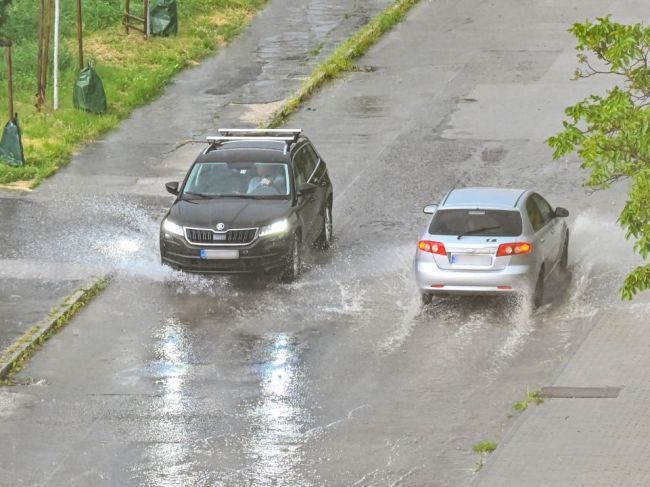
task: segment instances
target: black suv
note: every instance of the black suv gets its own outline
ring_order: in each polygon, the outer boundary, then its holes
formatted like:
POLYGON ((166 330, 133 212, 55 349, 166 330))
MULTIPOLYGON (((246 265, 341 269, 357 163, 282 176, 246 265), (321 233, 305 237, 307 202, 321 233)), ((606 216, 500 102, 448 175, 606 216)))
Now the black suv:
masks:
POLYGON ((310 245, 328 248, 332 238, 332 216, 333 190, 325 162, 301 130, 269 130, 219 129, 219 137, 208 137, 209 146, 198 157, 189 170, 183 182, 166 183, 167 191, 178 196, 161 223, 160 246, 162 263, 181 270, 200 273, 235 274, 277 272, 288 282, 297 278, 301 269, 303 249, 310 245))

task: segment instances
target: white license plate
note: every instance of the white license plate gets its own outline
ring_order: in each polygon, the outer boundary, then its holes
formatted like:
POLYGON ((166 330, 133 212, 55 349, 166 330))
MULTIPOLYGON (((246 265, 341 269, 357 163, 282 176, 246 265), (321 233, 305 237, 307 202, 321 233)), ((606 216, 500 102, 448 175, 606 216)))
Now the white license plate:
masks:
POLYGON ((239 258, 239 250, 227 249, 200 249, 200 259, 209 259, 211 260, 216 259, 231 260, 239 258))
POLYGON ((492 260, 490 255, 481 255, 459 254, 452 254, 452 264, 463 265, 486 266, 492 265, 492 260))

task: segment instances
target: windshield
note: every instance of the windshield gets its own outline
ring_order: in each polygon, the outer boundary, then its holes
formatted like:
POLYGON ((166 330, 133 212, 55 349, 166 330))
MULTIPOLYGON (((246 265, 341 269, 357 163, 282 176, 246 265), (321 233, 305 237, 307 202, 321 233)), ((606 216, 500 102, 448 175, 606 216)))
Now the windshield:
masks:
POLYGON ((247 197, 259 199, 286 199, 290 193, 288 165, 283 163, 253 162, 229 162, 207 162, 195 164, 189 176, 183 191, 183 196, 188 199, 199 198, 238 197, 247 197))
POLYGON ((481 210, 459 209, 450 209, 436 211, 428 232, 434 235, 473 236, 489 236, 496 237, 503 236, 516 237, 522 233, 522 219, 518 211, 502 210, 481 210))

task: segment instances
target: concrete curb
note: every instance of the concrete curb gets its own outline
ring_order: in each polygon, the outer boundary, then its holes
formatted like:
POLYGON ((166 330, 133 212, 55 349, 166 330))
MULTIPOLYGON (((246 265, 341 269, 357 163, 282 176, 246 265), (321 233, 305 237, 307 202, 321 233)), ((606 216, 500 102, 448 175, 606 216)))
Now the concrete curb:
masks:
POLYGON ((4 351, 0 351, 0 380, 4 380, 11 372, 20 367, 35 349, 46 341, 57 331, 63 327, 95 296, 107 287, 111 278, 108 274, 91 278, 83 285, 63 300, 62 304, 52 310, 48 316, 33 326, 4 351))

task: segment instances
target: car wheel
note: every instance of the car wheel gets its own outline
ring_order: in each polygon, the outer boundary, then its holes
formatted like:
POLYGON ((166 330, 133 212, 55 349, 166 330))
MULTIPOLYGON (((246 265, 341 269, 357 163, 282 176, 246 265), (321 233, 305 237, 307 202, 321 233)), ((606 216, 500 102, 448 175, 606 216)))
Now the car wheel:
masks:
POLYGON ((292 241, 290 250, 286 258, 285 266, 282 275, 282 281, 289 283, 294 281, 299 277, 302 266, 302 256, 301 241, 299 235, 295 234, 292 241))
POLYGON ((321 232, 316 242, 316 246, 324 250, 329 249, 332 241, 333 233, 332 205, 329 202, 325 209, 325 212, 321 232))
POLYGON ((568 268, 569 246, 569 233, 567 232, 560 261, 560 269, 564 272, 566 272, 568 268))
POLYGON ((539 274, 536 283, 533 296, 533 305, 536 309, 544 304, 544 270, 542 269, 539 274))
POLYGON ((428 305, 432 302, 433 296, 433 294, 424 292, 425 293, 421 293, 421 303, 424 305, 428 305))

